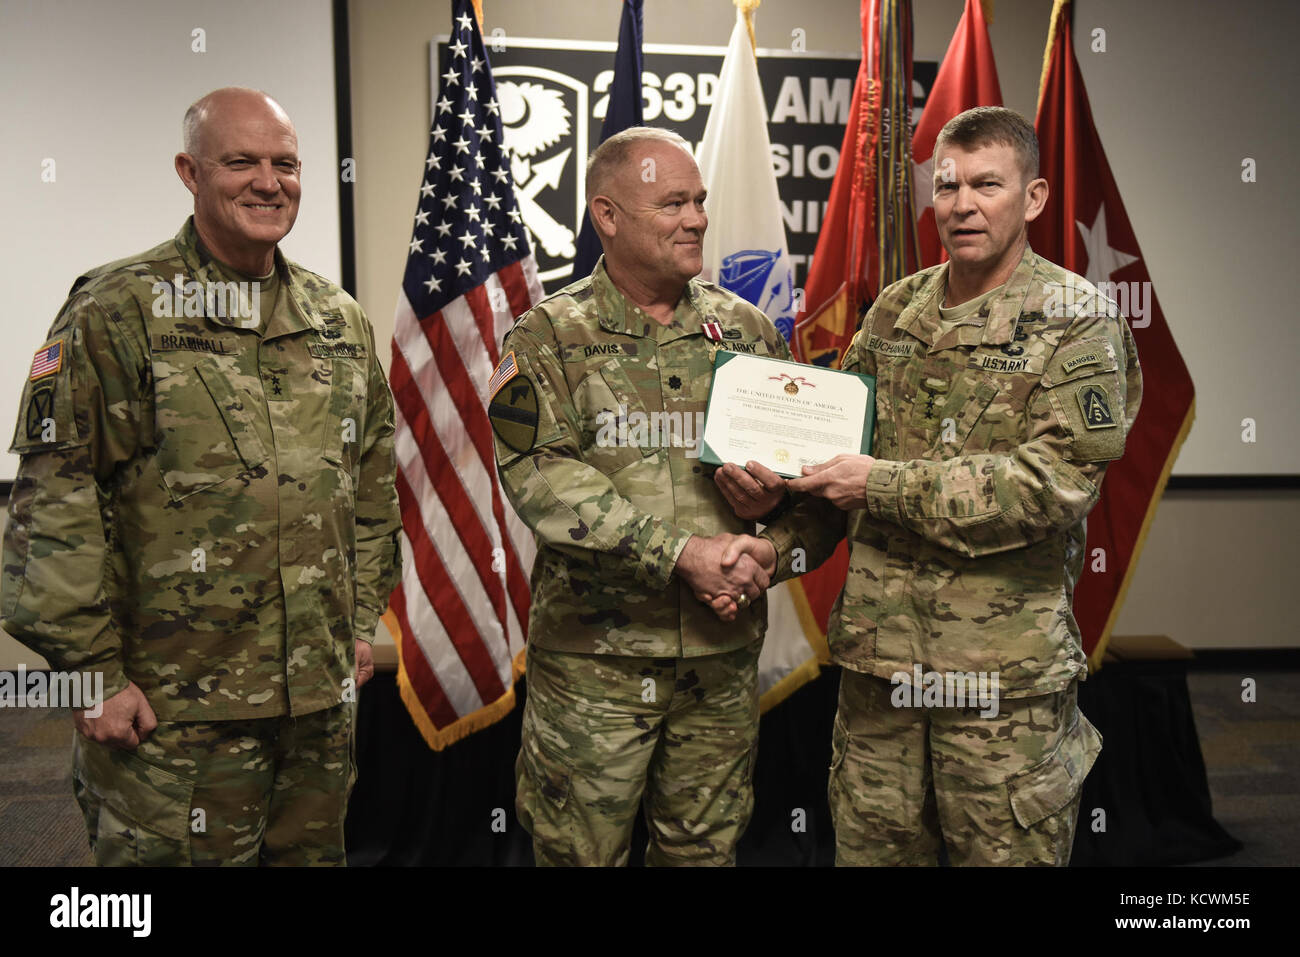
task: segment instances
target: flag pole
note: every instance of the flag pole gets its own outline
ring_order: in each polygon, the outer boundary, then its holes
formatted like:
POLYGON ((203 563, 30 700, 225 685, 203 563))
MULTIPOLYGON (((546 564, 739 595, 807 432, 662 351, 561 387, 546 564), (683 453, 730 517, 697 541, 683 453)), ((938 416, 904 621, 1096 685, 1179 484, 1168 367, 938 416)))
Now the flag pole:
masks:
POLYGON ((1040 78, 1040 83, 1036 107, 1036 111, 1041 110, 1043 97, 1049 74, 1052 54, 1057 36, 1060 19, 1069 0, 1054 0, 1054 6, 1052 11, 1040 78))

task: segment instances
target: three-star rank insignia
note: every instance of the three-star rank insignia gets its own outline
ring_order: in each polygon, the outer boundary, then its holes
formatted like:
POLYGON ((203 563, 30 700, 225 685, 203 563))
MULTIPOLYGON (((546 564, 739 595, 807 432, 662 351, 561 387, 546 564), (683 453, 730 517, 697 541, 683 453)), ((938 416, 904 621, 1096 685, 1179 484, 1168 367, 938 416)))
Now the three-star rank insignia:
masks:
POLYGON ((502 359, 489 382, 490 399, 487 411, 495 433, 509 448, 522 453, 532 450, 536 438, 538 422, 538 398, 536 389, 531 379, 520 371, 515 354, 512 350, 502 359))
POLYGON ((1083 416, 1086 429, 1100 429, 1111 428, 1116 426, 1105 390, 1096 385, 1089 385, 1078 390, 1076 394, 1083 416))

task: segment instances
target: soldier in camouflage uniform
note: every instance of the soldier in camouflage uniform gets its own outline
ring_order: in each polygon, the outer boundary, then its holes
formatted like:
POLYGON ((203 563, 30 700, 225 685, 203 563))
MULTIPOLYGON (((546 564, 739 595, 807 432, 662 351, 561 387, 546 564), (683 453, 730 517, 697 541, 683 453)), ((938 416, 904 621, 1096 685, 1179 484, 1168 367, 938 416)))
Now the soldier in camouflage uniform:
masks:
MULTIPOLYGON (((843 666, 829 790, 840 864, 935 863, 942 840, 954 864, 1064 864, 1069 861, 1081 784, 1101 747, 1100 736, 1076 707, 1077 681, 1086 678, 1086 661, 1070 602, 1082 569, 1086 515, 1096 501, 1107 463, 1120 457, 1141 399, 1141 378, 1132 334, 1122 316, 1086 280, 1036 256, 1026 243, 1026 226, 1044 207, 1048 184, 1037 176, 1038 149, 1032 126, 1010 110, 980 107, 950 120, 935 145, 935 211, 950 263, 919 272, 881 292, 845 355, 843 369, 877 376, 875 456, 838 456, 787 486, 825 499, 822 517, 767 534, 784 556, 803 546, 813 568, 846 533, 851 547, 847 581, 831 617, 829 642, 834 660, 843 666), (922 684, 967 690, 979 672, 998 679, 996 707, 964 706, 954 697, 923 697, 922 684)), ((771 502, 746 476, 738 472, 718 479, 740 512, 771 502)), ((785 559, 777 578, 791 574, 785 559)))
POLYGON ((100 718, 75 714, 74 783, 97 862, 167 864, 344 863, 342 820, 355 771, 351 751, 357 682, 371 673, 369 643, 398 573, 392 402, 367 320, 355 301, 334 284, 287 261, 276 245, 294 224, 300 192, 296 134, 281 107, 263 93, 226 88, 191 106, 176 169, 195 196, 195 213, 171 242, 80 276, 51 329, 24 390, 13 450, 22 456, 3 547, 3 626, 59 669, 103 673, 106 700, 100 718))
POLYGON ((592 156, 587 179, 589 208, 605 251, 590 277, 564 288, 521 317, 506 338, 490 390, 499 474, 514 508, 537 537, 529 627, 528 692, 517 772, 517 809, 541 864, 625 864, 634 817, 643 795, 650 832, 647 862, 656 865, 734 863, 736 843, 750 816, 758 714, 757 659, 766 623, 766 573, 746 550, 768 546, 744 534, 754 527, 735 516, 697 459, 715 353, 722 349, 789 358, 784 339, 760 310, 694 275, 700 271, 704 188, 688 146, 667 131, 636 127, 606 141, 592 156), (699 598, 726 594, 739 601, 721 621, 699 598), (722 550, 734 542, 738 557, 725 569, 720 564, 722 550))

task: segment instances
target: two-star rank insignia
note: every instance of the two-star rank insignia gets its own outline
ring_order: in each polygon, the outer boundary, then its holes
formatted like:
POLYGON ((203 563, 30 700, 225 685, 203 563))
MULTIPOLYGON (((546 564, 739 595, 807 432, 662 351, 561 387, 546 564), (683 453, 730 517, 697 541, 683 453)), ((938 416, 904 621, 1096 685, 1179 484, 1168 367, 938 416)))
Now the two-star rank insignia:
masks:
POLYGON ((1116 427, 1106 392, 1100 386, 1090 385, 1080 389, 1076 394, 1083 416, 1086 429, 1100 429, 1116 427))

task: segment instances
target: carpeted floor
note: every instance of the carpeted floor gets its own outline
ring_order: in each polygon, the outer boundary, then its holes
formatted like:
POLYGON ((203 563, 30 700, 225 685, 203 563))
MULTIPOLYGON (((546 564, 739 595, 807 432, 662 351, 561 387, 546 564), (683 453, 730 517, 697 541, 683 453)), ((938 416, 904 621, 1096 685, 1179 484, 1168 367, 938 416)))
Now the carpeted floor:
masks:
MULTIPOLYGON (((1207 863, 1218 866, 1293 865, 1300 863, 1300 671, 1273 671, 1256 674, 1255 702, 1242 701, 1242 672, 1194 671, 1187 676, 1217 820, 1246 846, 1238 854, 1207 863)), ((64 712, 0 708, 0 866, 90 864, 82 817, 70 791, 71 721, 64 712)))
POLYGON ((67 711, 17 708, 0 710, 0 835, 0 866, 54 865, 63 866, 91 864, 83 817, 72 795, 70 766, 73 726, 67 711))
POLYGON ((1264 671, 1254 674, 1238 671, 1192 671, 1187 678, 1217 821, 1245 846, 1238 854, 1204 863, 1216 866, 1294 866, 1300 863, 1300 671, 1264 671), (1243 701, 1243 678, 1255 678, 1254 702, 1243 701))

